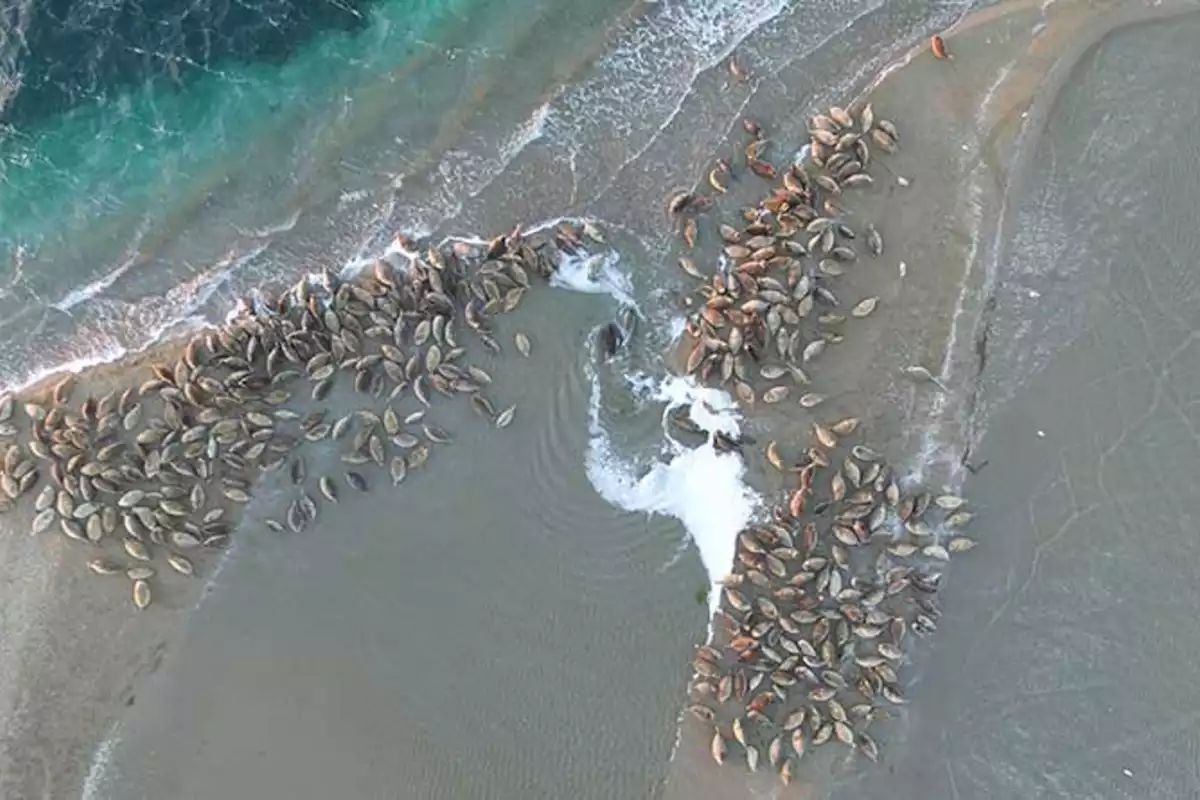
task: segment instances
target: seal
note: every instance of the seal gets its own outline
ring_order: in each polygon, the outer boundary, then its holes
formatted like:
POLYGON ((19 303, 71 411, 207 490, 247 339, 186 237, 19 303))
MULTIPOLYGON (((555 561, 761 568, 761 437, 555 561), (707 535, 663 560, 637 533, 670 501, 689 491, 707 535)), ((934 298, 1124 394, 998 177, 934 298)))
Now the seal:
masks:
POLYGON ((605 360, 613 358, 624 342, 624 332, 616 322, 609 322, 600 330, 597 341, 600 354, 605 360))
POLYGON ((773 180, 778 179, 778 173, 774 166, 767 162, 759 160, 750 160, 748 163, 749 169, 757 175, 766 179, 773 180))
POLYGON ((689 207, 693 202, 695 198, 691 192, 686 191, 682 191, 672 195, 668 200, 667 209, 671 214, 677 214, 681 213, 689 207))
POLYGON ((708 172, 708 183, 713 189, 715 191, 722 194, 726 193, 727 189, 725 185, 721 182, 719 177, 723 172, 720 167, 716 167, 708 172))

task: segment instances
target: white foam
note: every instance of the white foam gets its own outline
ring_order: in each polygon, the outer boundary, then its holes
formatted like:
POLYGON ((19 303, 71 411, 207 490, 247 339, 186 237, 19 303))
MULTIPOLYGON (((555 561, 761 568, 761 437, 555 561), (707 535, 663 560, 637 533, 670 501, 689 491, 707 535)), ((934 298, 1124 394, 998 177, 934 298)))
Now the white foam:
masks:
MULTIPOLYGON (((594 252, 582 251, 564 256, 550 282, 552 287, 583 293, 609 295, 621 305, 637 308, 630 279, 619 268, 621 259, 618 252, 611 250, 594 252)), ((397 236, 377 255, 357 254, 343 267, 340 274, 345 278, 357 274, 380 258, 390 255, 396 255, 408 260, 421 257, 422 253, 401 246, 397 236)), ((583 223, 585 219, 562 216, 521 227, 522 235, 527 236, 553 228, 562 223, 583 223)), ((440 248, 448 244, 461 243, 477 246, 485 246, 489 240, 473 235, 452 235, 444 238, 436 245, 440 248)), ((416 238, 428 235, 428 231, 409 232, 409 237, 416 238)), ((315 278, 310 274, 310 282, 315 278)))
POLYGON ((112 764, 112 757, 116 746, 120 741, 120 723, 118 719, 112 726, 108 734, 95 750, 81 790, 81 800, 100 800, 104 797, 102 785, 112 764))
POLYGON ((686 318, 680 315, 673 315, 667 322, 667 328, 670 339, 672 345, 680 340, 687 328, 687 322, 686 318))
POLYGON ((122 346, 113 344, 107 346, 103 346, 95 353, 33 371, 17 383, 4 386, 4 392, 16 392, 38 383, 54 374, 67 373, 77 374, 91 367, 115 361, 127 355, 129 350, 122 346))
POLYGON ((67 343, 67 353, 57 353, 54 362, 36 368, 18 378, 0 381, 5 392, 20 391, 54 374, 77 373, 94 366, 114 362, 133 354, 143 352, 166 338, 202 329, 210 323, 198 312, 209 303, 216 291, 229 281, 233 268, 251 260, 264 246, 238 259, 226 259, 207 272, 173 287, 163 295, 134 306, 99 299, 92 309, 95 315, 77 341, 67 343))
MULTIPOLYGON (((692 377, 628 375, 625 380, 634 394, 644 401, 664 404, 662 427, 667 458, 642 471, 616 454, 601 418, 602 397, 597 373, 589 367, 589 441, 585 468, 591 484, 606 501, 626 510, 679 518, 699 553, 712 584, 724 578, 733 567, 736 537, 761 505, 761 499, 744 482, 745 465, 738 454, 717 452, 711 434, 720 432, 736 439, 740 434, 739 411, 732 397, 722 390, 700 386, 692 377), (666 416, 679 407, 687 407, 689 419, 711 436, 701 446, 689 448, 671 436, 666 416)), ((623 305, 635 307, 629 278, 617 268, 621 258, 615 250, 564 257, 550 283, 557 288, 592 294, 607 294, 623 305)), ((683 318, 670 319, 671 333, 682 333, 683 318)), ((709 591, 710 612, 715 613, 720 595, 709 591)))
MULTIPOLYGON (((509 164, 528 146, 541 139, 545 135, 546 124, 551 112, 549 103, 544 103, 539 106, 533 112, 503 144, 500 149, 500 159, 501 169, 496 172, 497 176, 509 164)), ((470 195, 475 196, 494 180, 495 174, 483 181, 470 195)))
POLYGON ((94 297, 110 287, 135 263, 136 257, 131 256, 115 268, 100 278, 70 291, 58 301, 52 304, 52 307, 59 311, 66 313, 78 305, 94 297))
POLYGON ((288 232, 294 229, 302 215, 302 209, 296 209, 286 218, 281 222, 250 230, 244 230, 234 225, 239 234, 255 238, 268 238, 276 234, 288 232))
MULTIPOLYGON (((677 407, 687 407, 691 420, 705 430, 737 436, 740 430, 737 408, 732 398, 723 391, 700 386, 691 378, 667 377, 653 387, 653 400, 665 403, 664 428, 667 459, 658 461, 639 476, 635 466, 618 457, 600 418, 601 395, 598 378, 593 372, 589 412, 589 442, 585 468, 591 484, 607 502, 629 511, 670 516, 679 519, 699 554, 712 584, 727 576, 733 565, 737 535, 750 521, 763 502, 744 482, 745 465, 737 453, 718 453, 711 439, 692 449, 672 438, 666 428, 666 414, 677 407)), ((719 593, 709 591, 710 612, 717 612, 719 593)), ((644 391, 650 388, 644 378, 634 377, 644 391)))
POLYGON ((358 189, 354 190, 346 190, 340 193, 337 202, 337 207, 338 211, 343 211, 349 206, 360 203, 370 198, 370 191, 365 189, 358 189))
MULTIPOLYGON (((622 171, 640 159, 679 116, 697 78, 732 54, 747 37, 782 13, 788 6, 787 0, 768 2, 751 2, 732 0, 697 7, 693 4, 664 8, 653 29, 633 52, 617 49, 610 58, 629 77, 637 75, 650 81, 637 87, 651 105, 648 111, 663 112, 654 131, 624 159, 598 194, 603 195, 613 187, 622 171), (690 72, 684 81, 673 83, 662 79, 665 74, 679 74, 678 64, 690 64, 690 72), (670 68, 657 72, 653 68, 657 59, 670 60, 670 68), (644 46, 656 36, 664 37, 653 52, 644 46)), ((625 107, 633 97, 631 93, 622 98, 625 107)))
MULTIPOLYGON (((346 261, 338 272, 339 277, 345 280, 350 279, 362 273, 378 260, 389 260, 388 257, 397 255, 410 261, 421 254, 403 247, 398 236, 380 250, 376 251, 364 246, 354 255, 346 261)), ((304 278, 311 286, 316 278, 316 273, 310 273, 304 278)))
POLYGON ((140 256, 139 247, 148 230, 148 222, 144 221, 139 225, 130 244, 127 248, 127 254, 125 260, 105 275, 94 281, 69 291, 65 296, 51 306, 56 309, 68 314, 72 308, 100 294, 111 286, 136 263, 140 256))
MULTIPOLYGON (((709 0, 681 5, 665 5, 625 29, 594 70, 581 84, 566 86, 531 111, 531 115, 499 139, 467 138, 459 148, 445 152, 432 170, 439 191, 415 205, 398 193, 379 218, 378 239, 391 239, 382 228, 400 223, 404 226, 428 231, 461 214, 464 200, 476 198, 504 173, 528 146, 543 140, 561 159, 570 164, 575 195, 580 185, 599 185, 602 194, 626 165, 638 159, 678 115, 698 75, 720 64, 743 40, 788 8, 786 0, 709 0), (600 175, 579 165, 579 156, 596 139, 628 142, 632 147, 614 171, 610 166, 600 175)), ((366 243, 354 261, 369 260, 368 251, 379 248, 366 243)), ((408 175, 395 175, 392 186, 399 191, 408 175)))
POLYGON ((617 267, 620 261, 620 256, 615 250, 591 254, 583 253, 566 256, 560 262, 550 282, 552 286, 582 293, 597 294, 607 294, 623 305, 636 307, 632 294, 632 287, 628 278, 617 267))
MULTIPOLYGON (((543 138, 552 113, 550 104, 544 103, 533 110, 529 117, 499 141, 489 141, 479 138, 467 142, 467 147, 446 151, 433 169, 438 187, 437 196, 426 200, 421 206, 409 206, 402 198, 398 200, 384 220, 396 214, 402 218, 407 226, 431 231, 443 221, 458 216, 463 208, 463 198, 475 198, 492 184, 527 147, 543 138)), ((400 175, 396 179, 402 186, 405 175, 400 175)))

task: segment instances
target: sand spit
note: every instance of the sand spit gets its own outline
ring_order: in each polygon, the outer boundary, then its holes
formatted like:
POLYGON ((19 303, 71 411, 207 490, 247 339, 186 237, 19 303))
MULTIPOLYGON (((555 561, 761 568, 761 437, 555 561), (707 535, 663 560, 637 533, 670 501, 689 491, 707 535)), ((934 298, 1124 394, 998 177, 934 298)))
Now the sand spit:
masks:
MULTIPOLYGON (((883 205, 854 204, 856 233, 867 220, 888 231, 885 259, 894 273, 873 270, 849 302, 883 307, 904 305, 834 380, 867 396, 867 408, 838 410, 852 433, 881 429, 909 432, 885 451, 907 454, 912 467, 896 466, 900 490, 876 484, 905 525, 898 538, 883 537, 886 556, 873 565, 886 579, 876 583, 858 573, 835 587, 855 604, 884 598, 855 608, 831 600, 832 566, 858 555, 852 535, 833 537, 852 547, 844 554, 820 552, 797 564, 788 559, 827 529, 804 526, 802 519, 828 512, 855 490, 870 460, 823 456, 804 447, 842 444, 829 427, 806 430, 784 420, 770 426, 769 463, 800 480, 779 485, 773 523, 746 530, 724 600, 725 634, 698 651, 679 743, 665 797, 740 797, 749 785, 753 796, 821 797, 870 773, 869 760, 900 762, 914 749, 903 738, 922 709, 903 700, 912 664, 921 664, 921 644, 909 646, 914 621, 903 614, 880 613, 900 582, 917 582, 917 614, 936 624, 939 614, 926 604, 936 587, 919 585, 930 572, 900 567, 898 556, 941 556, 974 547, 974 541, 954 538, 966 506, 958 490, 986 460, 974 452, 977 393, 986 350, 988 295, 994 280, 997 223, 1022 177, 1018 141, 1046 110, 1037 103, 1050 96, 1079 57, 1108 32, 1143 19, 1167 17, 1181 9, 1141 9, 1062 3, 1047 8, 1014 2, 980 12, 944 34, 952 59, 937 59, 926 43, 849 107, 857 123, 868 104, 875 118, 895 116, 900 122, 900 153, 885 162, 890 185, 883 205), (930 485, 914 502, 936 508, 950 521, 949 531, 909 521, 904 489, 930 485), (895 403, 898 373, 917 380, 923 400, 895 403), (817 475, 833 467, 833 480, 811 493, 817 475), (859 676, 828 673, 837 662, 859 676), (797 664, 804 677, 781 667, 797 664), (894 342, 906 338, 902 356, 894 342), (847 682, 853 697, 841 699, 847 682)), ((705 311, 716 328, 699 332, 689 363, 741 379, 742 371, 727 356, 747 346, 744 324, 713 310, 739 306, 710 300, 705 311)), ((742 401, 766 404, 769 419, 799 394, 822 406, 838 391, 789 367, 754 376, 776 379, 767 392, 739 386, 742 401)), ((728 223, 714 246, 734 261, 757 260, 745 245, 746 231, 733 206, 715 221, 728 223)), ((863 496, 862 517, 851 507, 844 518, 852 529, 873 512, 880 515, 859 534, 860 544, 894 519, 863 496)), ((779 344, 780 354, 796 346, 815 363, 842 339, 826 335, 779 344)), ((818 238, 830 227, 817 212, 799 220, 818 238)), ((834 257, 827 267, 853 274, 852 259, 834 257)), ((828 330, 858 315, 828 311, 828 330)), ((769 110, 746 128, 772 130, 769 110)), ((769 333, 788 332, 787 318, 767 323, 769 333)), ((809 241, 829 253, 842 237, 809 241)), ((695 264, 711 258, 688 253, 695 264)))

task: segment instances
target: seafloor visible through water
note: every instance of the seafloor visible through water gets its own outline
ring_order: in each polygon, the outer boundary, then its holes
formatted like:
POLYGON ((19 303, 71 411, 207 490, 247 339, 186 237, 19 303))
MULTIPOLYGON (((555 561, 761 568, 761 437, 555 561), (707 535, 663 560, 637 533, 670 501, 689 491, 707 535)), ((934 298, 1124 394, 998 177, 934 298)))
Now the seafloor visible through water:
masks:
MULTIPOLYGON (((300 532, 272 530, 294 490, 282 472, 254 483, 225 553, 195 560, 198 580, 150 578, 154 601, 138 612, 125 579, 89 573, 87 543, 38 529, 31 489, 0 524, 0 796, 18 798, 730 798, 734 797, 1193 798, 1200 785, 1190 654, 1200 649, 1190 482, 1198 461, 1194 210, 1200 197, 1189 132, 1200 117, 1194 86, 1200 23, 1193 3, 712 0, 495 4, 483 0, 257 3, 23 3, 0 18, 0 385, 25 399, 62 371, 79 372, 76 401, 148 379, 147 359, 177 359, 181 337, 241 318, 296 285, 368 275, 380 257, 402 266, 405 240, 483 247, 495 234, 590 222, 584 243, 494 324, 500 355, 467 353, 488 371, 491 425, 463 403, 435 403, 418 421, 453 438, 401 481, 361 466, 371 490, 355 498, 345 485, 300 532), (769 442, 799 463, 815 422, 858 417, 857 441, 882 454, 904 486, 966 499, 975 549, 943 566, 936 633, 906 639, 897 667, 904 695, 872 729, 881 764, 835 741, 790 761, 790 788, 769 762, 766 727, 751 734, 762 760, 753 773, 722 711, 727 764, 712 763, 712 726, 682 712, 696 699, 692 661, 714 624, 740 530, 789 505, 800 472, 771 468, 769 442), (681 256, 706 277, 736 261, 717 233, 771 191, 747 165, 745 118, 758 121, 778 169, 808 158, 813 114, 866 103, 900 128, 898 153, 871 153, 872 184, 838 194, 835 211, 856 229, 857 262, 822 264, 843 316, 784 403, 748 405, 735 388, 680 377, 697 295, 681 256), (714 207, 671 216, 666 199, 681 190, 712 196, 714 207), (882 231, 883 253, 867 257, 866 224, 882 231), (940 31, 953 58, 933 59, 926 43, 940 31), (682 218, 697 222, 695 246, 680 239, 682 218), (607 358, 604 335, 623 339, 607 358)), ((309 482, 347 470, 334 448, 305 455, 309 482)), ((347 386, 328 395, 329 423, 362 405, 347 386)))

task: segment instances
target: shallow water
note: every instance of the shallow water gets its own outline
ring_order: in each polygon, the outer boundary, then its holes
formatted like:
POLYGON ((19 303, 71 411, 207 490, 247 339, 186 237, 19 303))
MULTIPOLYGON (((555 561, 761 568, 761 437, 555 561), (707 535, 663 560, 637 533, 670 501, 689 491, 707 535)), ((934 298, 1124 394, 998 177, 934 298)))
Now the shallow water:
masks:
MULTIPOLYGON (((501 331, 529 330, 535 357, 494 359, 496 401, 519 406, 512 428, 490 432, 463 408, 439 406, 434 419, 458 438, 404 487, 325 507, 318 531, 278 537, 255 523, 290 487, 260 495, 226 561, 161 669, 143 682, 93 763, 87 797, 361 796, 466 797, 638 797, 666 792, 692 646, 706 635, 705 589, 732 560, 732 531, 778 487, 757 462, 718 457, 698 440, 667 436, 662 416, 671 401, 696 401, 662 359, 682 316, 675 295, 682 286, 661 204, 668 189, 701 181, 714 154, 734 152, 743 113, 767 121, 783 153, 799 144, 808 112, 849 97, 925 36, 965 14, 967 4, 728 2, 527 7, 521 16, 479 5, 435 9, 376 3, 355 35, 320 32, 281 64, 219 60, 181 89, 144 81, 119 99, 41 118, 4 142, 3 241, 12 262, 0 298, 0 378, 14 386, 67 361, 111 358, 186 325, 223 318, 239 292, 288 285, 312 270, 367 264, 400 231, 482 235, 571 213, 599 218, 608 240, 555 289, 533 293, 501 331), (631 302, 641 317, 631 350, 609 364, 593 357, 592 336, 631 302), (733 86, 721 62, 736 45, 757 79, 733 86)), ((847 277, 848 297, 885 287, 885 309, 839 356, 849 368, 820 373, 835 408, 865 413, 873 440, 936 481, 959 475, 964 443, 989 464, 968 485, 983 512, 984 555, 954 567, 943 629, 916 663, 911 707, 888 742, 888 769, 831 779, 833 796, 1184 796, 1196 780, 1186 696, 1164 679, 1147 686, 1149 649, 1183 654, 1193 632, 1178 619, 1192 594, 1180 569, 1185 495, 1169 481, 1195 462, 1187 391, 1192 238, 1174 210, 1193 207, 1194 173, 1154 131, 1187 129, 1199 110, 1176 77, 1200 31, 1193 21, 1120 33, 1084 59, 1051 110, 1045 131, 1024 135, 1026 178, 1002 222, 994 271, 974 278, 992 293, 987 358, 970 423, 965 398, 936 399, 883 376, 899 360, 949 364, 967 348, 979 299, 969 292, 959 342, 947 344, 953 305, 962 279, 921 263, 917 207, 884 212, 894 190, 848 209, 895 234, 915 272, 901 283, 891 256, 847 277), (1105 719, 1165 730, 1166 740, 1128 736, 1105 719), (1073 533, 1092 541, 1083 559, 1060 552, 1073 533), (1101 697, 1110 705, 1099 719, 1083 708, 1101 697)), ((959 155, 930 132, 928 147, 891 165, 920 179, 959 155)), ((715 423, 762 436, 808 423, 723 413, 715 423)))
MULTIPOLYGON (((702 635, 707 616, 692 595, 705 579, 693 552, 680 557, 681 532, 671 521, 624 514, 592 492, 580 455, 586 448, 588 384, 581 360, 583 329, 566 323, 596 315, 590 297, 545 295, 530 301, 537 361, 511 365, 490 392, 497 403, 518 405, 515 423, 503 431, 490 430, 460 404, 435 411, 430 419, 456 435, 456 443, 434 452, 428 469, 411 474, 400 491, 347 498, 323 513, 320 527, 301 536, 263 537, 253 518, 244 523, 246 544, 232 553, 205 603, 190 621, 175 663, 147 685, 128 715, 96 797, 353 796, 487 797, 640 796, 664 775, 691 644, 702 635), (553 387, 539 387, 530 377, 548 366, 561 377, 553 387)), ((310 468, 337 473, 338 459, 332 451, 310 468)))
MULTIPOLYGON (((1200 106, 1178 81, 1195 72, 1194 47, 1200 22, 1194 15, 1118 31, 1083 56, 1050 109, 1044 128, 1033 132, 1025 188, 1014 209, 1004 250, 988 347, 986 432, 979 453, 991 463, 970 482, 971 494, 986 510, 980 535, 996 549, 987 559, 964 563, 946 602, 974 610, 951 618, 925 676, 927 702, 917 717, 916 737, 940 743, 940 766, 914 760, 907 779, 929 791, 965 797, 1189 797, 1197 786, 1195 690, 1172 677, 1183 653, 1196 649, 1193 518, 1191 479, 1200 456, 1194 431, 1197 362, 1194 265, 1200 240, 1179 214, 1200 202, 1200 186, 1189 139, 1158 134, 1195 126, 1200 106)), ((856 797, 887 796, 879 789, 856 797)))

